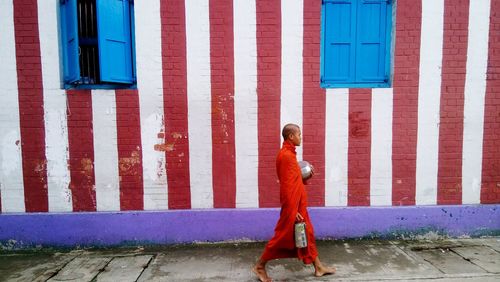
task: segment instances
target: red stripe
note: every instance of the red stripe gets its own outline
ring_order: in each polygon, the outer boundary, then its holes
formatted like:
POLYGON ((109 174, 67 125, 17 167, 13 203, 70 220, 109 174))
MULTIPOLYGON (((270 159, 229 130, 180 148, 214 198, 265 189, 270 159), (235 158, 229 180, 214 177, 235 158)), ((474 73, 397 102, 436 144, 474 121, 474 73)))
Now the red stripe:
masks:
POLYGON ((164 146, 158 146, 159 150, 165 151, 166 157, 166 165, 168 188, 168 203, 169 209, 191 209, 189 157, 188 120, 187 89, 187 81, 185 17, 185 2, 181 0, 160 1, 161 9, 162 38, 163 78, 163 92, 164 108, 165 134, 159 133, 159 138, 165 138, 165 142, 164 146))
POLYGON ((307 0, 304 2, 303 51, 303 158, 314 164, 316 175, 308 182, 308 202, 310 206, 325 206, 325 126, 326 102, 325 89, 320 87, 320 48, 321 16, 321 2, 314 0, 307 0))
POLYGON ((259 203, 259 207, 278 207, 280 203, 279 198, 279 188, 277 180, 275 162, 275 157, 280 147, 281 139, 280 117, 281 73, 281 5, 280 1, 276 1, 256 0, 257 38, 257 85, 258 107, 258 130, 259 160, 258 169, 259 203))
POLYGON ((483 150, 482 173, 481 198, 481 203, 486 204, 496 204, 500 203, 500 38, 498 35, 500 24, 500 1, 491 1, 489 36, 489 50, 488 59, 487 80, 485 102, 484 125, 483 150))
POLYGON ((95 175, 94 168, 93 120, 92 107, 92 98, 90 90, 67 90, 67 116, 68 130, 69 152, 69 164, 71 181, 70 182, 70 188, 72 193, 73 211, 96 211, 95 175))
POLYGON ((210 26, 210 40, 211 88, 212 124, 212 154, 213 192, 214 208, 235 208, 236 194, 235 144, 234 105, 234 47, 233 24, 233 0, 210 0, 209 8, 210 26))
POLYGON ((348 206, 370 206, 370 179, 371 157, 371 89, 349 89, 349 128, 348 151, 348 206))
POLYGON ((437 203, 441 205, 448 204, 462 204, 462 158, 464 103, 464 93, 467 53, 468 22, 469 0, 446 0, 444 7, 443 63, 442 64, 442 76, 440 110, 438 173, 437 203))
POLYGON ((37 1, 31 0, 14 1, 14 23, 16 50, 20 121, 20 131, 21 139, 24 191, 26 212, 48 212, 47 169, 47 161, 45 153, 45 137, 43 89, 38 26, 37 1))
POLYGON ((115 90, 116 102, 117 134, 118 157, 119 159, 120 193, 120 210, 143 210, 143 176, 142 157, 141 134, 140 121, 139 98, 137 90, 115 90))
POLYGON ((396 27, 394 65, 393 126, 392 163, 393 186, 392 195, 392 201, 393 205, 415 205, 416 180, 415 178, 416 168, 417 121, 418 105, 418 94, 419 72, 421 20, 422 5, 420 1, 399 1, 396 10, 396 16, 397 22, 396 27))

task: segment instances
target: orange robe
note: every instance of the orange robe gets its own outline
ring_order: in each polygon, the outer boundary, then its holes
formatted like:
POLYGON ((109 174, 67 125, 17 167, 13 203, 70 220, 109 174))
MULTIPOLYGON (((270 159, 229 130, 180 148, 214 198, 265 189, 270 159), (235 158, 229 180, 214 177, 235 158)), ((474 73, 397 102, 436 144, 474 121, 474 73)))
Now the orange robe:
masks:
POLYGON ((265 261, 281 258, 291 258, 296 257, 301 260, 306 264, 312 263, 318 254, 314 237, 314 232, 307 210, 307 196, 296 157, 295 145, 289 141, 285 141, 279 153, 278 153, 276 162, 277 172, 280 184, 280 198, 281 208, 280 217, 275 229, 275 233, 272 239, 268 242, 262 255, 261 259, 265 261), (300 249, 295 247, 294 232, 294 226, 298 212, 303 216, 306 223, 306 227, 308 246, 300 249))

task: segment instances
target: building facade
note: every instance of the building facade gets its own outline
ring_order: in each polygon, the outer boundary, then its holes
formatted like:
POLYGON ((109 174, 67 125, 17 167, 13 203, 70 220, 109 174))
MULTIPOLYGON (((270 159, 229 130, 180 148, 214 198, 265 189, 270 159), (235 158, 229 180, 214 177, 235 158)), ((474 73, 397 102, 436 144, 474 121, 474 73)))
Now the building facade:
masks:
MULTIPOLYGON (((44 244, 52 245, 117 244, 130 241, 160 243, 270 238, 279 212, 279 185, 275 170, 275 157, 282 141, 280 134, 283 124, 296 123, 302 127, 303 143, 296 156, 313 164, 317 173, 307 186, 309 203, 318 238, 337 238, 437 232, 453 236, 497 234, 500 227, 500 4, 499 0, 400 0, 396 1, 244 0, 140 0, 127 3, 131 35, 126 36, 130 42, 129 82, 104 83, 105 68, 99 71, 100 84, 87 81, 84 69, 107 64, 116 69, 124 60, 110 59, 121 47, 102 53, 97 66, 84 62, 85 44, 105 45, 79 35, 80 45, 74 46, 70 32, 71 4, 93 1, 0 0, 0 8, 0 212, 0 241, 19 245, 44 244), (377 44, 383 74, 382 84, 359 84, 357 78, 344 84, 326 78, 330 72, 351 73, 356 68, 369 68, 373 56, 359 45, 375 46, 362 40, 364 28, 361 19, 384 29, 377 44), (69 80, 71 60, 68 47, 76 51, 77 79, 69 80), (327 39, 351 31, 351 41, 331 43, 327 39), (338 60, 327 57, 331 53, 345 59, 354 53, 353 60, 337 66, 338 60), (336 44, 352 48, 327 49, 336 44), (360 14, 375 10, 386 14, 360 14)), ((103 26, 97 11, 97 24, 103 26)), ((113 21, 109 29, 118 29, 113 21)), ((378 32, 370 30, 367 38, 378 32)))

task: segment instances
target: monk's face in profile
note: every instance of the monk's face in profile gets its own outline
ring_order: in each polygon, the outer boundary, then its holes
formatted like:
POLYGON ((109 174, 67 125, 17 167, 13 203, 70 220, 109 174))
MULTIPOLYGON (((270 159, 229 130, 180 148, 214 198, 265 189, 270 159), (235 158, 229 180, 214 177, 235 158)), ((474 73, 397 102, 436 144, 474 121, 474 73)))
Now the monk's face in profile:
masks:
POLYGON ((289 136, 289 140, 296 146, 300 146, 301 144, 301 132, 300 128, 297 127, 289 136))

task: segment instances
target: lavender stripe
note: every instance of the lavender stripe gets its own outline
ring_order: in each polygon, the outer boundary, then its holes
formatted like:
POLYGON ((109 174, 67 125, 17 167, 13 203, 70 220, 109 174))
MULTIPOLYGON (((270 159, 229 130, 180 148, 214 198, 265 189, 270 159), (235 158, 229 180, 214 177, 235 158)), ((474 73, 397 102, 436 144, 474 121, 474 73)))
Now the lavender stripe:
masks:
MULTIPOLYGON (((78 213, 46 213, 4 214, 0 215, 0 241, 3 245, 14 239, 16 248, 29 247, 34 245, 53 246, 107 246, 129 244, 160 244, 187 243, 199 241, 250 240, 267 240, 272 236, 274 227, 279 215, 279 209, 212 209, 210 210, 176 210, 156 212, 78 213)), ((369 236, 380 237, 396 237, 402 234, 415 234, 432 231, 451 236, 497 234, 500 230, 500 205, 466 205, 462 206, 425 206, 385 207, 309 208, 317 238, 356 238, 369 236)))
POLYGON ((476 236, 500 233, 500 205, 457 205, 455 206, 421 206, 387 207, 344 208, 333 211, 315 209, 310 211, 317 237, 322 238, 333 236, 335 238, 351 238, 371 236, 378 237, 397 237, 403 234, 419 234, 431 231, 454 237, 463 236, 476 236))

